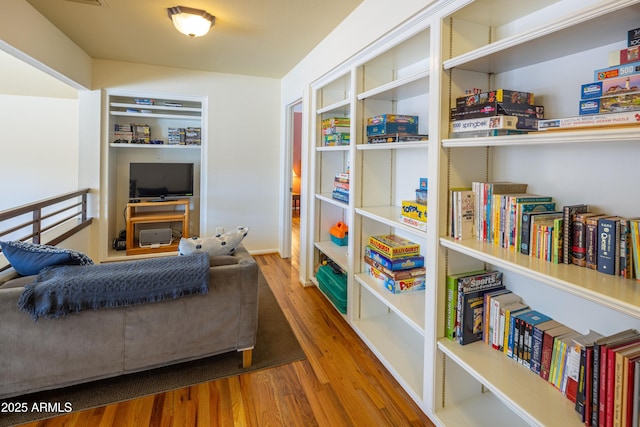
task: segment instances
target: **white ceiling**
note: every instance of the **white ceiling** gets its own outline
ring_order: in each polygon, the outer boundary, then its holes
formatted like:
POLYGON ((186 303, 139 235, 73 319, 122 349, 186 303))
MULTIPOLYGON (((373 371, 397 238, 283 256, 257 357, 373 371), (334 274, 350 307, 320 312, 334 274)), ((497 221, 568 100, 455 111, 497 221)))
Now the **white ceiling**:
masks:
POLYGON ((94 59, 104 59, 236 74, 281 78, 364 0, 25 0, 30 4, 94 59), (176 32, 167 14, 167 8, 177 5, 203 9, 217 17, 215 24, 207 36, 193 39, 176 32), (91 5, 85 3, 102 3, 102 5, 91 5))

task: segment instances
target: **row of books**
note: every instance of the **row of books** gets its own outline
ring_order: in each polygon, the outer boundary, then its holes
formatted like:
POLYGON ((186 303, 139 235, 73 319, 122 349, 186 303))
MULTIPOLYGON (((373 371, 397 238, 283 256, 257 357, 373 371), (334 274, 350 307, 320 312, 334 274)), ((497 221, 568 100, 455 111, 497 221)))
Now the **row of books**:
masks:
POLYGON ((349 193, 350 183, 349 185, 350 178, 349 173, 339 172, 335 175, 332 193, 332 198, 340 201, 345 203, 349 203, 349 193))
POLYGON ((507 290, 485 294, 485 318, 487 323, 483 332, 483 341, 547 381, 573 403, 581 421, 590 426, 637 426, 640 400, 640 333, 630 329, 607 337, 593 330, 583 334, 542 313, 531 308, 519 296, 507 290))
POLYGON ((590 426, 638 426, 640 394, 640 333, 634 330, 628 330, 617 334, 606 336, 594 331, 582 334, 542 313, 529 307, 520 296, 507 289, 502 282, 502 272, 482 270, 447 276, 447 300, 445 326, 445 336, 463 345, 479 341, 483 342, 547 381, 571 401, 582 422, 590 426))
POLYGON ((381 285, 393 293, 400 293, 410 291, 425 290, 426 270, 424 266, 424 258, 420 253, 420 245, 407 239, 392 234, 390 235, 370 236, 365 251, 364 261, 366 273, 381 285))
POLYGON ((451 210, 450 235, 456 239, 474 238, 510 250, 556 263, 572 264, 597 270, 603 273, 630 278, 640 278, 640 219, 593 213, 586 204, 557 206, 552 197, 527 193, 527 184, 510 182, 478 182, 472 182, 472 187, 452 189, 450 195, 451 210))
POLYGON ((474 272, 469 272, 457 275, 451 275, 447 277, 446 292, 447 299, 445 325, 445 334, 449 339, 454 340, 463 345, 482 340, 484 319, 484 294, 505 288, 502 282, 502 272, 494 271, 479 270, 474 272))

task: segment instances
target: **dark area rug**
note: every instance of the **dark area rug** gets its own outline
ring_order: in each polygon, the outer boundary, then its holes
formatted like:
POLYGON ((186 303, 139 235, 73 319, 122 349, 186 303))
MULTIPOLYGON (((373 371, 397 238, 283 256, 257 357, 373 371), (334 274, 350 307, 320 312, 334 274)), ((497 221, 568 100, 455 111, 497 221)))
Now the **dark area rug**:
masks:
POLYGON ((253 355, 252 367, 246 369, 242 368, 242 354, 236 351, 207 358, 151 370, 54 390, 0 400, 0 427, 12 426, 60 415, 61 413, 43 412, 31 410, 34 404, 59 405, 55 410, 65 411, 69 406, 74 412, 190 386, 253 371, 276 366, 304 359, 305 355, 266 281, 260 273, 259 284, 259 314, 257 340, 253 355), (27 412, 17 412, 10 410, 18 403, 28 408, 27 412))

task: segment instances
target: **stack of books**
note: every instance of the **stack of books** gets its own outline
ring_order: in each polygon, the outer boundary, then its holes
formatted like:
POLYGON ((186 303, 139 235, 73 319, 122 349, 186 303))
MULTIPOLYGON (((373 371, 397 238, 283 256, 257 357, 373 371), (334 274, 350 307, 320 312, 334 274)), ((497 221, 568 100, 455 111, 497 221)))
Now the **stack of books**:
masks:
POLYGON ((481 270, 447 277, 447 289, 446 326, 445 335, 450 339, 454 340, 463 345, 483 340, 484 325, 489 324, 485 319, 485 294, 497 291, 503 291, 505 288, 502 282, 502 272, 481 270))
POLYGON ((321 124, 322 130, 323 142, 325 146, 330 146, 349 145, 350 141, 350 118, 335 117, 322 120, 321 124))
POLYGON ((332 193, 332 199, 338 200, 342 202, 349 203, 349 173, 339 172, 335 174, 334 183, 334 187, 332 193))
POLYGON ((382 235, 380 236, 371 236, 365 249, 365 270, 370 277, 393 293, 398 293, 421 290, 425 290, 426 271, 424 265, 424 258, 420 253, 420 245, 396 235, 382 235))

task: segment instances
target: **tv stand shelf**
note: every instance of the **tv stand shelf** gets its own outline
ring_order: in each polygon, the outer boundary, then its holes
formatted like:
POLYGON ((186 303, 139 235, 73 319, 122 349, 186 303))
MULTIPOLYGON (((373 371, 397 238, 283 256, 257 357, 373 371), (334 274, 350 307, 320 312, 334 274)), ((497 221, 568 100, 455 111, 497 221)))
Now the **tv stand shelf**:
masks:
POLYGON ((182 237, 189 237, 189 207, 190 201, 187 199, 177 199, 179 200, 156 201, 147 201, 127 203, 126 210, 126 255, 133 255, 147 254, 159 252, 166 252, 177 251, 179 243, 179 241, 172 242, 168 245, 156 247, 141 247, 136 244, 135 238, 135 229, 137 224, 144 224, 174 222, 178 221, 182 222, 182 237), (173 208, 172 210, 137 210, 140 208, 166 208, 173 208), (178 209, 182 205, 182 210, 178 209))

